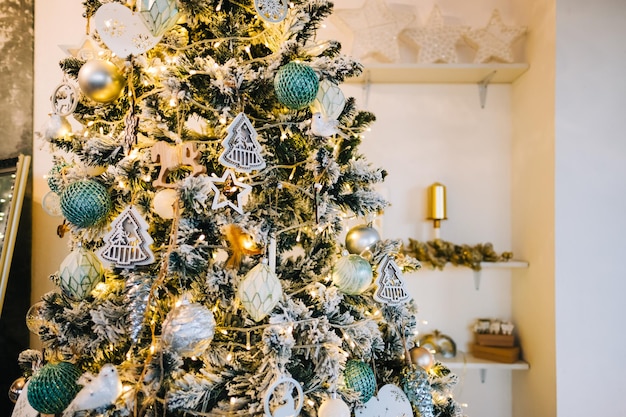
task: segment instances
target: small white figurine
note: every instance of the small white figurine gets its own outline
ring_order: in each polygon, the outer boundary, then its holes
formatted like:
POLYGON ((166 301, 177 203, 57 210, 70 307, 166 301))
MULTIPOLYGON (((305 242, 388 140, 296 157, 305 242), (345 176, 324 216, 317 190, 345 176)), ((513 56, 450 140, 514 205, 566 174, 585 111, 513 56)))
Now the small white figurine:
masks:
POLYGON ((330 137, 335 135, 339 135, 346 138, 346 135, 338 129, 338 122, 337 120, 325 117, 319 112, 313 114, 311 122, 311 131, 314 135, 324 137, 330 137))
POLYGON ((510 322, 505 322, 501 323, 501 329, 503 334, 507 335, 511 335, 513 331, 514 327, 514 325, 510 322))
POLYGON ((108 405, 113 404, 122 392, 122 384, 118 372, 114 365, 110 364, 105 364, 96 377, 88 373, 82 376, 77 383, 84 385, 63 413, 63 417, 70 417, 77 411, 94 409, 108 405))
POLYGON ((492 320, 489 327, 489 332, 492 334, 498 334, 500 333, 501 323, 499 320, 492 320))

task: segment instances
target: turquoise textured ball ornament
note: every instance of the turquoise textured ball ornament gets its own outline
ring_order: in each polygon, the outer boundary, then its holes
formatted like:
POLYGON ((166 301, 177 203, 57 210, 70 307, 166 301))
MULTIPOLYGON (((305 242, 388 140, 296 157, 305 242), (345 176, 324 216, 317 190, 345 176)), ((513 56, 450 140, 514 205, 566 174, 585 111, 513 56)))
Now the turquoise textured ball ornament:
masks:
POLYGON ((279 101, 290 109, 296 110, 304 108, 313 102, 316 98, 319 87, 319 79, 316 73, 309 65, 298 62, 290 62, 278 70, 274 80, 274 87, 276 95, 279 101))
POLYGON ((80 390, 80 386, 76 383, 81 375, 81 371, 74 365, 68 362, 62 362, 58 363, 49 363, 43 366, 30 380, 27 389, 27 395, 28 401, 34 409, 43 414, 57 414, 64 411, 80 390))
POLYGON ((364 362, 359 360, 349 360, 346 364, 344 375, 346 386, 351 389, 357 392, 360 392, 362 402, 365 403, 371 399, 376 390, 376 379, 372 368, 364 362))
POLYGON ((105 186, 94 180, 79 180, 66 186, 61 195, 60 204, 62 213, 69 222, 79 227, 90 227, 100 222, 107 216, 111 209, 112 203, 108 192, 105 186))
POLYGON ((332 273, 332 281, 334 285, 338 287, 341 292, 351 295, 357 295, 362 293, 370 287, 373 279, 373 272, 370 263, 364 258, 359 255, 351 254, 350 255, 341 257, 334 266, 332 273))

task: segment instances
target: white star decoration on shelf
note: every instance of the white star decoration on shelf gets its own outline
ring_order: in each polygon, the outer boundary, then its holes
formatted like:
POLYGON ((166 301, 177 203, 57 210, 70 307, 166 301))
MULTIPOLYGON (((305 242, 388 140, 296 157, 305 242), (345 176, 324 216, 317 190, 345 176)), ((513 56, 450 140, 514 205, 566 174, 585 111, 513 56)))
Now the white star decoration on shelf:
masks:
POLYGON ((384 62, 394 62, 398 61, 400 54, 397 38, 400 31, 413 19, 413 15, 404 14, 399 17, 395 16, 384 0, 365 0, 364 4, 359 9, 337 9, 334 14, 351 29, 354 35, 352 53, 358 59, 370 58, 384 62))
POLYGON ((228 168, 224 173, 221 178, 213 177, 209 178, 211 188, 215 194, 212 205, 212 209, 215 210, 224 207, 230 207, 240 214, 243 214, 243 209, 244 199, 251 191, 252 187, 244 183, 238 181, 233 171, 228 168))
POLYGON ((110 58, 110 52, 105 50, 98 45, 90 36, 85 36, 83 39, 81 44, 75 45, 58 45, 66 54, 79 59, 86 61, 90 59, 105 58, 110 58))
POLYGON ((402 37, 419 48, 417 61, 420 63, 457 63, 458 57, 456 47, 457 43, 461 40, 464 33, 468 31, 469 27, 465 26, 454 26, 444 24, 444 19, 440 9, 436 5, 432 11, 425 26, 405 29, 402 33, 402 37))
POLYGON ((503 22, 499 11, 496 8, 493 12, 487 26, 481 29, 474 29, 467 32, 464 36, 468 44, 477 50, 473 63, 486 63, 492 61, 497 61, 507 63, 513 63, 514 59, 512 47, 513 43, 525 34, 527 28, 520 26, 506 26, 503 22))

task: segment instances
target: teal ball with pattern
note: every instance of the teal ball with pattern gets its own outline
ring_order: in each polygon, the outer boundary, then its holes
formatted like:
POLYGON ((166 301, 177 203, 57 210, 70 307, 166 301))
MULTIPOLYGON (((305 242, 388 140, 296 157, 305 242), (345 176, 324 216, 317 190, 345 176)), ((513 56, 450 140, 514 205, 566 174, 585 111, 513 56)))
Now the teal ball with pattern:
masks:
POLYGON ((79 227, 89 227, 94 225, 106 218, 111 209, 112 203, 107 188, 97 181, 88 179, 73 182, 65 187, 60 197, 60 204, 62 213, 69 222, 79 227))
POLYGON ((36 373, 31 378, 28 384, 27 391, 27 399, 31 406, 37 411, 43 414, 58 414, 64 411, 80 390, 80 386, 76 383, 81 375, 81 371, 74 365, 68 362, 61 362, 57 363, 49 363, 45 365, 36 373))
POLYGON ((313 102, 316 98, 319 87, 319 78, 313 69, 308 64, 297 62, 290 62, 278 70, 274 80, 274 87, 276 95, 279 101, 290 109, 296 110, 304 108, 313 102))
POLYGON ((349 360, 346 364, 344 375, 345 382, 347 387, 355 391, 360 393, 362 402, 365 403, 371 399, 376 390, 376 380, 375 375, 371 367, 365 362, 358 360, 349 360))

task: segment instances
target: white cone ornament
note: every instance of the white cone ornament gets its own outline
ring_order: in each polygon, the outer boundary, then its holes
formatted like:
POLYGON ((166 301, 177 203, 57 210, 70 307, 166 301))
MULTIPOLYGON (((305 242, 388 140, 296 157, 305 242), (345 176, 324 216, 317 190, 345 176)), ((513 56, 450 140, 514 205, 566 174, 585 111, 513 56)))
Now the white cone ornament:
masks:
POLYGON ((362 293, 369 288, 372 282, 373 276, 372 268, 369 262, 364 258, 358 255, 350 254, 339 259, 334 266, 332 274, 332 281, 334 285, 338 287, 341 292, 351 295, 357 295, 362 293))
POLYGON ((102 264, 95 254, 81 246, 72 251, 63 261, 60 266, 59 273, 59 284, 64 293, 71 298, 78 301, 83 299, 88 296, 98 283, 102 281, 104 272, 102 264))
POLYGON ((341 398, 337 398, 335 394, 332 398, 326 399, 320 406, 318 413, 318 417, 351 417, 351 412, 349 407, 341 398))
POLYGON ((266 317, 274 308, 280 300, 282 296, 282 289, 280 281, 277 276, 273 273, 265 261, 263 261, 249 271, 244 280, 240 283, 239 290, 239 297, 242 304, 253 320, 257 322, 266 317))
POLYGON ((167 349, 169 349, 184 357, 197 356, 201 354, 209 347, 214 335, 216 323, 212 312, 202 304, 190 302, 187 298, 184 298, 179 306, 176 307, 168 313, 163 323, 161 339, 167 349))

